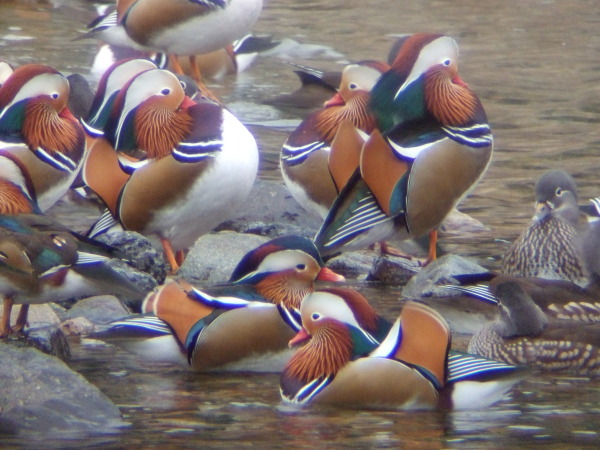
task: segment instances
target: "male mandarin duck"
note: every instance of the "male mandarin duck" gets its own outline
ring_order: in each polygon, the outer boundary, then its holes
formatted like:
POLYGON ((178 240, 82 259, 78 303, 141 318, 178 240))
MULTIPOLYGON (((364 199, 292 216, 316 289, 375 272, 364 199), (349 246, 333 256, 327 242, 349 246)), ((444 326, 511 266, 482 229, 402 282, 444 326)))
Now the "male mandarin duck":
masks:
POLYGON ((0 292, 4 297, 3 317, 0 326, 0 337, 6 337, 9 333, 21 331, 26 323, 29 304, 35 304, 65 300, 75 297, 112 293, 119 294, 132 298, 140 298, 145 294, 134 284, 107 264, 111 259, 123 256, 111 247, 72 232, 54 220, 39 214, 18 214, 16 215, 0 215, 0 292), (15 328, 10 328, 10 316, 14 303, 22 304, 15 328))
POLYGON ((147 314, 114 323, 103 335, 108 338, 125 337, 124 346, 134 352, 149 358, 173 362, 184 361, 198 371, 223 370, 244 370, 263 371, 280 370, 288 356, 287 343, 299 327, 296 322, 301 299, 314 289, 314 281, 340 281, 344 278, 325 267, 311 240, 295 236, 285 236, 270 241, 249 252, 240 262, 231 277, 230 283, 199 290, 182 281, 167 283, 148 296, 141 310, 147 314), (151 339, 131 339, 142 337, 151 339))
MULTIPOLYGON (((171 55, 171 63, 178 73, 183 73, 174 55, 189 56, 192 68, 198 68, 194 61, 194 55, 207 53, 223 48, 246 35, 257 20, 262 8, 263 0, 137 0, 132 2, 128 0, 129 7, 121 17, 121 23, 129 37, 142 47, 171 55)), ((200 73, 196 72, 193 76, 196 80, 200 81, 200 73)))
POLYGON ((361 408, 416 409, 440 407, 460 409, 486 406, 496 401, 523 376, 520 368, 462 354, 449 355, 451 335, 447 323, 440 315, 425 305, 415 302, 407 302, 394 326, 387 326, 387 336, 383 339, 378 324, 381 320, 363 296, 351 289, 331 288, 317 291, 305 297, 301 306, 302 329, 289 343, 293 345, 308 341, 289 361, 281 377, 281 394, 284 401, 300 404, 312 403, 361 408))
POLYGON ((369 92, 381 75, 389 68, 387 64, 375 61, 363 61, 358 63, 349 65, 344 68, 338 91, 331 99, 324 103, 324 107, 310 114, 291 134, 283 145, 280 158, 280 166, 283 179, 291 194, 307 211, 324 219, 344 182, 338 175, 346 166, 351 167, 345 170, 353 173, 359 163, 357 154, 347 154, 341 149, 342 156, 335 162, 335 166, 331 168, 330 148, 339 127, 344 121, 366 133, 370 133, 375 127, 375 118, 368 110, 369 92))
POLYGON ((430 253, 427 260, 435 259, 436 230, 445 217, 473 188, 485 172, 491 160, 493 140, 485 112, 478 97, 459 77, 457 68, 458 46, 451 37, 435 34, 415 34, 404 40, 390 70, 384 74, 372 89, 369 107, 377 119, 377 127, 360 149, 360 167, 339 194, 315 239, 317 246, 324 256, 336 253, 343 249, 361 248, 394 236, 404 239, 421 237, 430 234, 430 253))
POLYGON ((81 168, 86 152, 86 144, 83 129, 67 107, 69 92, 69 83, 63 75, 51 67, 37 64, 19 66, 0 88, 0 176, 20 185, 44 212, 66 193, 81 168))
POLYGON ((581 237, 587 228, 587 222, 579 209, 576 184, 572 177, 561 170, 553 170, 545 173, 536 181, 535 190, 536 207, 535 213, 529 225, 513 243, 505 254, 502 264, 502 272, 520 276, 567 280, 583 286, 588 283, 588 274, 581 253, 581 237))
POLYGON ((256 177, 258 168, 258 149, 252 134, 226 109, 205 98, 197 103, 186 97, 179 81, 172 73, 157 68, 137 74, 118 94, 110 116, 104 127, 103 137, 96 139, 83 170, 83 180, 105 203, 111 214, 125 229, 159 237, 173 271, 177 270, 186 250, 203 234, 209 231, 221 222, 245 200, 256 177))
POLYGON ((509 280, 496 286, 495 295, 499 308, 499 317, 493 322, 486 325, 472 337, 468 351, 490 358, 498 359, 511 364, 528 365, 544 371, 555 371, 573 373, 580 375, 600 375, 600 324, 584 322, 570 318, 553 319, 547 316, 522 287, 520 283, 509 280))

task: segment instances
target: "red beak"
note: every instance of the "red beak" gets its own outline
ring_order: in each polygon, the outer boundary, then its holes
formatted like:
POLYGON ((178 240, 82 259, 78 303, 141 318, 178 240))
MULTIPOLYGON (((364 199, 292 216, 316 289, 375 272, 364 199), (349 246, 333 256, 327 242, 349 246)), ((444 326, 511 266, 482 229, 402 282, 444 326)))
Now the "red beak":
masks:
POLYGON ((299 332, 289 341, 288 346, 291 348, 298 345, 303 343, 311 338, 311 337, 305 329, 306 328, 301 328, 299 332))
POLYGON ((468 84, 461 79, 458 74, 452 79, 452 82, 457 85, 468 88, 468 84))
POLYGON ((196 104, 196 102, 195 102, 187 96, 185 96, 180 106, 181 109, 186 109, 196 104))
POLYGON ((339 106, 345 105, 345 102, 340 93, 338 91, 332 98, 328 100, 324 103, 324 107, 339 106))
POLYGON ((342 275, 338 274, 330 269, 326 267, 322 267, 324 268, 321 268, 318 274, 316 279, 321 281, 340 282, 345 281, 345 277, 342 275))
POLYGON ((67 106, 59 113, 59 117, 63 118, 64 119, 71 120, 77 122, 79 122, 78 121, 67 106))

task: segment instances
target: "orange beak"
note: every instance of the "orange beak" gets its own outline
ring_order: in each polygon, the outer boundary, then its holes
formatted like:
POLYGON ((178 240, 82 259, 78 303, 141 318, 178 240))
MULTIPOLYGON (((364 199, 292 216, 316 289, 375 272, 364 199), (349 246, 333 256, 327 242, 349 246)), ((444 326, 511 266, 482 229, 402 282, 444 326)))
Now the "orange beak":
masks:
POLYGON ((289 348, 291 348, 298 345, 303 343, 311 338, 311 337, 305 329, 306 328, 301 328, 299 332, 290 340, 288 344, 289 348))
POLYGON ((332 98, 328 100, 324 103, 324 107, 341 106, 345 105, 345 102, 340 93, 338 91, 332 98))
POLYGON ((321 268, 318 274, 316 279, 321 281, 340 282, 345 281, 345 277, 342 275, 338 274, 330 269, 326 267, 322 267, 324 268, 321 268))

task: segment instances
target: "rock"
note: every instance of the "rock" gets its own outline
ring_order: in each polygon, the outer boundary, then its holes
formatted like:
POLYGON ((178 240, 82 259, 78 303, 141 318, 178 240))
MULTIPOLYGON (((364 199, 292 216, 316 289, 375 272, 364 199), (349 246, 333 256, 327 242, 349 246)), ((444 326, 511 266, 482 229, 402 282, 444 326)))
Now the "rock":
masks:
POLYGON ((362 279, 366 278, 372 269, 377 257, 377 253, 367 250, 359 251, 346 252, 327 261, 327 267, 349 279, 362 279))
POLYGON ((227 282, 236 266, 244 255, 249 251, 268 241, 265 237, 256 235, 227 232, 222 232, 205 235, 198 239, 188 254, 177 274, 177 278, 182 278, 194 285, 199 286, 227 282))
POLYGON ((313 237, 321 224, 321 220, 307 212, 291 197, 284 183, 258 179, 255 183, 248 197, 241 208, 237 210, 232 219, 228 220, 217 227, 217 231, 228 230, 246 233, 251 232, 273 238, 279 236, 291 234, 296 234, 307 237, 313 237))
POLYGON ((370 271, 367 279, 370 281, 378 281, 387 284, 404 285, 416 274, 422 269, 419 263, 416 259, 412 259, 387 255, 383 255, 376 259, 376 260, 371 271, 370 271))
POLYGON ((0 432, 13 433, 31 439, 40 439, 47 435, 66 437, 81 435, 81 433, 114 433, 118 427, 124 426, 119 409, 101 392, 61 361, 32 348, 16 348, 5 343, 0 343, 0 416, 0 432))
POLYGON ((490 230, 482 222, 454 208, 446 217, 439 228, 440 234, 445 235, 452 234, 469 233, 486 231, 490 230))
POLYGON ((84 317, 94 324, 107 324, 113 321, 118 320, 131 314, 116 297, 109 295, 103 295, 101 296, 95 296, 80 300, 68 311, 67 316, 70 320, 80 317, 84 317))
POLYGON ((45 353, 56 357, 66 361, 71 357, 70 346, 65 335, 60 329, 55 326, 46 326, 42 327, 34 328, 26 330, 26 339, 27 345, 35 348, 45 353))
POLYGON ((162 253, 156 250, 149 239, 136 232, 128 231, 120 231, 100 235, 97 239, 119 250, 129 257, 131 263, 127 264, 117 260, 110 266, 116 269, 121 269, 131 281, 148 291, 153 289, 156 285, 164 282, 167 274, 167 266, 164 260, 162 253), (151 275, 152 280, 142 274, 151 275))
POLYGON ((59 329, 67 336, 83 336, 88 335, 96 331, 96 326, 90 320, 85 317, 79 317, 75 318, 66 320, 59 325, 59 329))
MULTIPOLYGON (((27 317, 27 321, 29 328, 35 328, 49 326, 56 326, 61 323, 61 319, 58 315, 54 307, 49 302, 44 304, 30 304, 27 317)), ((11 323, 15 323, 21 306, 17 305, 16 307, 13 307, 11 315, 11 323)))
POLYGON ((453 283, 452 275, 469 274, 487 272, 488 270, 481 266, 473 260, 452 254, 447 254, 437 259, 426 266, 407 283, 402 292, 404 298, 417 299, 434 295, 441 296, 448 296, 448 290, 440 288, 437 285, 453 283))

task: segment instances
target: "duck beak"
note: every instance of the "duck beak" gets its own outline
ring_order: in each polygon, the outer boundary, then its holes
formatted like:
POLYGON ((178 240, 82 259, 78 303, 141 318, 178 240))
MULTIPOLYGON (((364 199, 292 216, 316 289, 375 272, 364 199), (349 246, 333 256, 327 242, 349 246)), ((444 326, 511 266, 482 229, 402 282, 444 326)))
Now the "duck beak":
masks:
POLYGON ((542 221, 549 215, 553 208, 553 206, 547 202, 537 202, 535 205, 535 211, 532 219, 539 222, 542 221))
POLYGON ((311 338, 311 337, 308 333, 304 327, 300 329, 300 331, 289 341, 288 345, 290 349, 305 342, 311 338))
POLYGON ((341 282, 345 281, 345 277, 342 275, 338 274, 330 269, 326 267, 322 267, 317 275, 317 280, 324 281, 337 282, 341 282))
POLYGON ((343 98, 339 92, 332 97, 332 98, 328 100, 324 103, 324 107, 341 106, 345 105, 345 102, 343 98))
POLYGON ((180 109, 186 109, 196 104, 196 102, 195 102, 187 96, 185 96, 183 101, 181 105, 180 104, 180 109))

